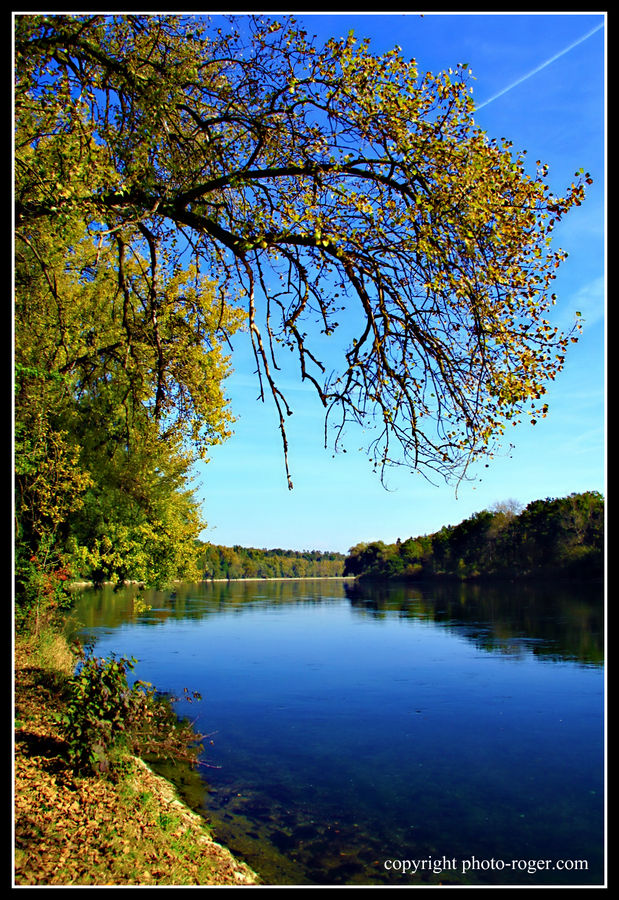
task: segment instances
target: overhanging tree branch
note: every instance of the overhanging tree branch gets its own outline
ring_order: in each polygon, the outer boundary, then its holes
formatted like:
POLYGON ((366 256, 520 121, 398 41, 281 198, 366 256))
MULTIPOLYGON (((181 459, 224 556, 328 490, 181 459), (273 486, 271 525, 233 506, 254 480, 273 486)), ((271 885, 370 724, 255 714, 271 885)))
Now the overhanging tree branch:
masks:
POLYGON ((290 485, 285 421, 291 410, 277 381, 279 346, 296 349, 300 377, 313 385, 328 420, 339 409, 336 447, 350 424, 378 429, 367 448, 380 471, 395 463, 458 480, 469 463, 489 453, 509 423, 546 414, 544 390, 560 371, 572 334, 560 334, 546 319, 556 298, 549 292, 564 254, 551 248, 551 234, 558 221, 584 198, 584 171, 560 197, 550 190, 545 166, 528 167, 525 153, 514 154, 510 142, 490 140, 475 124, 466 68, 420 77, 414 61, 404 61, 398 49, 377 57, 351 35, 317 50, 294 24, 246 17, 221 29, 197 17, 85 16, 20 16, 17 20, 17 115, 21 124, 16 185, 16 225, 25 235, 37 220, 77 219, 95 230, 116 229, 126 244, 146 239, 151 267, 143 273, 144 293, 155 316, 159 272, 177 273, 185 266, 188 249, 201 272, 236 292, 246 309, 262 399, 267 387, 277 410, 290 485), (67 170, 65 158, 73 140, 80 143, 80 166, 58 185, 47 172, 67 170), (321 336, 338 335, 344 327, 348 336, 336 366, 321 336))

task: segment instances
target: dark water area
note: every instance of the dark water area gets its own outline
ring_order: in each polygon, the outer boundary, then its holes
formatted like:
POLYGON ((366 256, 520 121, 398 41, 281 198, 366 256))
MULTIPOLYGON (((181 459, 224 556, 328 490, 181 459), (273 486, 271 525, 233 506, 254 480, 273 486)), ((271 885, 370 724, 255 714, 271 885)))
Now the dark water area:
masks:
POLYGON ((604 608, 602 587, 570 584, 483 584, 365 585, 337 580, 310 580, 184 584, 169 592, 103 589, 82 591, 74 612, 82 640, 93 640, 96 655, 121 654, 139 659, 133 675, 179 697, 185 688, 202 694, 201 703, 176 703, 178 713, 194 719, 199 730, 210 735, 199 771, 160 768, 210 824, 216 838, 249 863, 267 884, 330 885, 436 885, 579 886, 604 883, 604 608))

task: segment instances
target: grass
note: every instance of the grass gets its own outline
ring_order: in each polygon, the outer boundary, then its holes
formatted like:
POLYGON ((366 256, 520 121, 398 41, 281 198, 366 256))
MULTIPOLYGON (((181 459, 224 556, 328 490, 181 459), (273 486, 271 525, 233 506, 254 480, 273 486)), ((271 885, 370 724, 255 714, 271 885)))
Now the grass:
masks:
POLYGON ((127 758, 121 777, 114 781, 102 777, 75 774, 68 762, 66 740, 55 720, 62 710, 64 685, 73 668, 73 658, 62 636, 49 632, 36 639, 17 638, 15 647, 14 864, 14 885, 241 885, 259 883, 259 879, 250 869, 213 841, 202 818, 181 804, 171 784, 153 773, 140 759, 127 758))

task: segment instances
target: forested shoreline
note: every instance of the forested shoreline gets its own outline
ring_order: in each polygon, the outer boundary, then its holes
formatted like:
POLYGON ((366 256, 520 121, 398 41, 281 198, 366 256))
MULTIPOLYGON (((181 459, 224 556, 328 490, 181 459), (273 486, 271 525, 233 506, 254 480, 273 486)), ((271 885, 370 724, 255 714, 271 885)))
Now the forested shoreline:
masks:
POLYGON ((478 512, 456 525, 446 525, 434 533, 388 543, 378 540, 356 544, 348 553, 228 546, 199 542, 197 566, 203 580, 228 579, 330 577, 348 576, 381 579, 401 578, 410 579, 445 577, 464 579, 484 577, 537 577, 563 575, 589 579, 603 577, 604 555, 604 498, 599 492, 592 491, 530 502, 523 510, 515 501, 505 501, 478 512))
POLYGON ((195 571, 199 580, 227 580, 350 577, 373 579, 411 579, 454 578, 464 580, 480 578, 513 578, 559 576, 601 580, 604 572, 604 498, 599 492, 589 491, 564 497, 535 500, 522 509, 515 501, 505 501, 475 513, 456 525, 446 525, 436 532, 390 543, 379 540, 358 543, 345 554, 338 552, 219 545, 199 540, 195 542, 195 571))
POLYGON ((237 545, 229 547, 205 543, 199 552, 197 564, 202 573, 202 579, 276 578, 331 577, 343 575, 345 558, 344 554, 332 552, 248 548, 237 545))
POLYGON ((513 501, 496 504, 493 510, 481 510, 455 526, 444 526, 437 532, 389 544, 379 541, 358 544, 349 551, 343 574, 364 578, 384 579, 403 578, 423 579, 441 577, 466 579, 489 577, 513 578, 534 577, 572 577, 602 580, 604 572, 604 499, 598 491, 581 493, 573 493, 566 497, 535 500, 522 509, 513 501))

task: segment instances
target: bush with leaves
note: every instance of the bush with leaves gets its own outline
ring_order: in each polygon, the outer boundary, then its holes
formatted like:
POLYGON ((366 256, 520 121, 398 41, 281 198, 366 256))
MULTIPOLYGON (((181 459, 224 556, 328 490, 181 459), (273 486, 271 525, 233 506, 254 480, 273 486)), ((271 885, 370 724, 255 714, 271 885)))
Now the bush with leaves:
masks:
POLYGON ((128 674, 135 667, 136 659, 121 657, 99 658, 86 654, 77 671, 69 682, 68 700, 62 720, 67 733, 70 761, 77 771, 111 775, 121 767, 128 754, 161 758, 181 759, 195 764, 203 748, 201 741, 204 736, 196 734, 189 720, 178 721, 169 698, 158 694, 151 684, 139 681, 129 687, 128 674))

